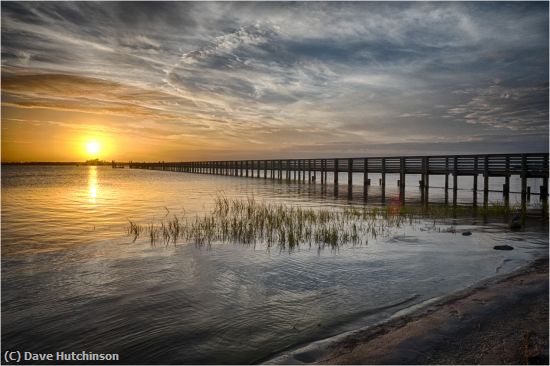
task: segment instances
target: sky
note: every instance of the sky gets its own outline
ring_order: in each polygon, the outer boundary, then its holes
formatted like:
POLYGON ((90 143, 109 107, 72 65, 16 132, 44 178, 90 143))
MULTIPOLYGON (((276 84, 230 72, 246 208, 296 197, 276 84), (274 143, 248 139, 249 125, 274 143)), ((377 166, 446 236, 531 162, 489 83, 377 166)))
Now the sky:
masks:
POLYGON ((357 3, 173 2, 1 2, 2 102, 2 161, 77 161, 95 157, 108 160, 167 161, 384 156, 548 151, 549 101, 549 15, 547 2, 361 2, 357 3), (85 150, 93 140, 101 146, 98 153, 85 150))

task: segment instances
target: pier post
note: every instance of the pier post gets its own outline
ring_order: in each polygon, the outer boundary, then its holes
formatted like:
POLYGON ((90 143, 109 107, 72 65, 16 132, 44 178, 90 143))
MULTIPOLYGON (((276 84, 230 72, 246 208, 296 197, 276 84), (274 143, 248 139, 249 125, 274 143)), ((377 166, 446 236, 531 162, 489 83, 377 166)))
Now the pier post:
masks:
POLYGON ((453 172, 453 206, 456 206, 457 204, 457 199, 458 181, 457 177, 458 175, 458 160, 457 156, 454 157, 453 172))
POLYGON ((312 163, 311 159, 308 159, 308 182, 311 183, 312 181, 311 176, 312 178, 311 161, 312 163))
POLYGON ((291 179, 291 178, 290 161, 291 160, 286 160, 286 179, 289 183, 291 179))
POLYGON ((369 182, 368 175, 368 158, 364 158, 363 177, 363 198, 366 203, 368 196, 368 180, 369 182))
POLYGON ((521 174, 521 205, 522 213, 524 214, 526 210, 527 190, 527 162, 526 155, 522 153, 521 174))
POLYGON ((353 176, 352 178, 353 172, 353 159, 348 159, 348 198, 351 199, 352 197, 352 193, 353 187, 352 189, 352 184, 353 176))
POLYGON ((384 158, 382 158, 381 167, 381 172, 382 170, 381 177, 381 201, 384 202, 385 202, 385 193, 386 180, 385 167, 386 159, 384 158))
POLYGON ((338 190, 338 186, 339 174, 338 175, 339 170, 338 163, 338 159, 334 159, 334 174, 333 178, 334 184, 334 190, 335 194, 336 194, 338 190))
POLYGON ((450 158, 446 157, 445 162, 445 189, 445 204, 448 204, 448 198, 449 180, 449 159, 450 158))
POLYGON ((426 190, 425 188, 427 183, 426 180, 426 159, 424 158, 422 158, 422 174, 420 183, 421 195, 421 202, 424 204, 426 200, 426 190))
POLYGON ((429 168, 430 158, 425 156, 424 161, 425 161, 424 166, 425 179, 424 180, 424 201, 426 205, 428 204, 429 200, 429 168))
POLYGON ((506 163, 505 167, 506 171, 505 176, 505 182, 503 191, 505 206, 509 206, 510 186, 510 157, 506 157, 506 163))
POLYGON ((483 204, 486 209, 487 205, 488 207, 489 184, 489 159, 487 155, 484 158, 484 193, 483 204))
POLYGON ((473 205, 476 206, 477 206, 477 200, 478 180, 478 158, 476 157, 474 157, 474 166, 473 185, 473 205))
POLYGON ((322 186, 324 183, 325 185, 324 167, 325 169, 325 159, 321 159, 320 164, 321 165, 320 168, 321 169, 320 172, 321 177, 320 177, 322 186))
POLYGON ((406 158, 402 157, 400 159, 400 169, 399 190, 399 200, 403 205, 405 202, 405 195, 406 165, 406 158))
POLYGON ((542 205, 543 215, 548 213, 548 164, 549 164, 548 160, 548 156, 545 156, 543 160, 543 171, 547 173, 543 173, 543 185, 539 188, 541 189, 540 194, 541 195, 540 200, 542 201, 542 205))

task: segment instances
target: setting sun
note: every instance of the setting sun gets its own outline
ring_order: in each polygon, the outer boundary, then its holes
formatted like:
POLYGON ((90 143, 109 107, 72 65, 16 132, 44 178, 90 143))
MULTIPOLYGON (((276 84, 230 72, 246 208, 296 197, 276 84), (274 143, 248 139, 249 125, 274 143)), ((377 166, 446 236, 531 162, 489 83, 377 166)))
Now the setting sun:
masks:
POLYGON ((96 155, 99 153, 101 145, 96 141, 91 141, 86 144, 86 151, 91 155, 96 155))

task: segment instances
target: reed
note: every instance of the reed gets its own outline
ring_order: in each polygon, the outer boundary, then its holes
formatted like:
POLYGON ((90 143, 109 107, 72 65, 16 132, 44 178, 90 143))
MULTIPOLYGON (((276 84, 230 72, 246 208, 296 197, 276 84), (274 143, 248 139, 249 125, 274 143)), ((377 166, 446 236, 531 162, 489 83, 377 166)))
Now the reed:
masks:
POLYGON ((209 245, 214 242, 228 242, 248 244, 264 243, 269 247, 276 246, 282 249, 292 250, 302 245, 336 248, 344 244, 363 245, 368 243, 368 239, 391 235, 398 228, 406 224, 410 225, 433 220, 428 230, 436 230, 438 224, 447 224, 446 219, 453 217, 486 215, 506 217, 518 211, 519 207, 496 204, 477 208, 461 206, 456 207, 439 205, 423 206, 399 206, 363 207, 351 206, 340 209, 334 208, 312 208, 262 202, 257 201, 252 197, 245 199, 231 199, 223 195, 215 197, 213 210, 201 216, 188 217, 184 214, 180 215, 167 216, 158 223, 143 226, 129 220, 127 234, 135 240, 146 232, 152 245, 161 242, 166 245, 180 241, 194 243, 198 245, 209 245))

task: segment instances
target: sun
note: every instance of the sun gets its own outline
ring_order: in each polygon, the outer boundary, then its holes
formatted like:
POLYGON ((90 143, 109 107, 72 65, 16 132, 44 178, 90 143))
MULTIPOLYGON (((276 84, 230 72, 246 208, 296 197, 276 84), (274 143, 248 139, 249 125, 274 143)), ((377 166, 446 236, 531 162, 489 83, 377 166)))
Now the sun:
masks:
POLYGON ((100 151, 101 147, 99 143, 96 141, 90 141, 86 143, 86 151, 91 155, 97 155, 100 151))

